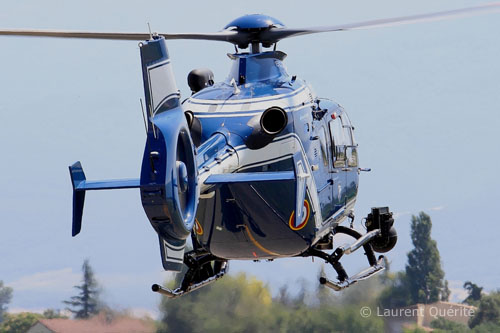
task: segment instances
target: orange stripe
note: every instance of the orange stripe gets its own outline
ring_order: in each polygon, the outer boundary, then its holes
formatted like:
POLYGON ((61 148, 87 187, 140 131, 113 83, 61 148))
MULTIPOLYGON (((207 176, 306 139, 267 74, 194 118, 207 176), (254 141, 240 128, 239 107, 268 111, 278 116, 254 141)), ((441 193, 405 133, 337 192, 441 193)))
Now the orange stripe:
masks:
POLYGON ((262 251, 266 253, 271 255, 280 256, 280 254, 273 252, 265 248, 254 238, 249 229, 247 225, 242 226, 244 227, 249 237, 253 244, 259 248, 262 251))
POLYGON ((304 204, 306 211, 306 217, 303 223, 302 223, 297 227, 294 226, 294 219, 295 211, 293 211, 289 219, 289 227, 293 230, 295 231, 303 229, 307 224, 308 220, 310 216, 310 206, 308 201, 306 200, 304 200, 304 204))
POLYGON ((202 234, 203 236, 203 229, 201 225, 197 219, 195 219, 195 228, 194 228, 197 235, 201 236, 202 234))

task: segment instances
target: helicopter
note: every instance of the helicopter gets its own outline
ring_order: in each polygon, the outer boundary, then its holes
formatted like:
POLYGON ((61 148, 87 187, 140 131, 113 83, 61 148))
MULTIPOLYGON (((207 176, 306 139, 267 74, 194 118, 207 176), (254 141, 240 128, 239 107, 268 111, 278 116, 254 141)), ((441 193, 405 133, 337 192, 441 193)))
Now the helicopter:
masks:
POLYGON ((73 164, 70 169, 74 189, 73 237, 80 232, 86 191, 106 189, 139 188, 144 209, 159 238, 163 268, 178 272, 184 264, 189 268, 179 289, 170 290, 154 284, 153 289, 170 297, 177 297, 206 285, 223 276, 227 269, 227 260, 249 260, 272 259, 294 256, 317 256, 331 264, 338 274, 337 282, 322 278, 321 282, 334 289, 340 290, 383 269, 383 258, 376 259, 373 252, 387 252, 396 244, 396 236, 390 211, 387 207, 376 207, 366 218, 367 233, 362 235, 353 229, 341 226, 345 220, 354 218, 352 213, 357 193, 359 172, 368 171, 358 167, 357 147, 353 134, 353 127, 344 109, 333 101, 317 97, 302 80, 287 74, 283 62, 286 55, 275 48, 278 40, 299 35, 327 31, 337 31, 415 21, 482 11, 496 6, 470 8, 461 12, 449 12, 325 28, 288 29, 278 20, 262 15, 245 16, 228 24, 222 32, 210 34, 125 34, 38 32, 28 31, 24 35, 144 40, 140 45, 146 105, 147 138, 140 179, 96 182, 87 181, 80 162, 73 164), (193 95, 182 102, 172 75, 172 67, 164 39, 203 39, 230 42, 236 46, 235 53, 230 55, 233 64, 227 81, 215 83, 209 70, 195 70, 188 78, 193 95), (369 269, 349 277, 340 264, 340 258, 360 248, 364 247, 369 263, 369 269), (330 255, 323 250, 333 250, 333 236, 339 233, 349 234, 357 240, 347 248, 339 247, 330 255), (186 240, 191 237, 195 248, 184 254, 186 240), (249 47, 249 52, 239 52, 249 47))

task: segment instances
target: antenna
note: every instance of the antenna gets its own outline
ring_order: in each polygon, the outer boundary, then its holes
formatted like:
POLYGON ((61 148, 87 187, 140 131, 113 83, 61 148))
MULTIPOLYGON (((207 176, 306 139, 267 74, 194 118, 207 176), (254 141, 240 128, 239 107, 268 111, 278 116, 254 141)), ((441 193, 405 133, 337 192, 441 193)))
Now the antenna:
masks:
POLYGON ((151 29, 150 23, 149 22, 147 23, 150 37, 150 39, 153 39, 153 35, 151 29))
POLYGON ((232 85, 234 89, 233 94, 236 95, 240 93, 241 91, 238 87, 236 82, 234 78, 232 78, 231 82, 230 80, 230 85, 232 85))
POLYGON ((146 136, 148 131, 146 116, 144 110, 142 98, 140 98, 140 102, 142 114, 145 128, 146 132, 146 136))
POLYGON ((152 109, 152 105, 151 104, 149 108, 150 110, 150 114, 152 127, 154 138, 157 139, 156 133, 155 126, 153 122, 154 114, 152 109))

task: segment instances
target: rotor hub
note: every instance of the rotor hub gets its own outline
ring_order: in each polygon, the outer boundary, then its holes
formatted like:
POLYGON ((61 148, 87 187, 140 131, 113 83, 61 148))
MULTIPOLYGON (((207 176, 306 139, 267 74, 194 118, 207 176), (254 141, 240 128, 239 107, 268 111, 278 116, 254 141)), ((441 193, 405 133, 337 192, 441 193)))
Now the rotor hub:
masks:
POLYGON ((263 32, 269 31, 276 28, 281 29, 285 27, 283 23, 277 19, 263 14, 252 14, 248 15, 242 16, 232 21, 224 27, 224 30, 237 32, 240 37, 236 42, 232 42, 242 49, 246 48, 251 44, 252 48, 251 53, 260 53, 261 51, 260 44, 264 47, 269 47, 277 41, 270 40, 263 40, 261 36, 263 32))
POLYGON ((286 26, 283 23, 277 19, 270 16, 265 15, 261 14, 251 14, 242 16, 232 21, 224 27, 224 30, 249 31, 256 31, 268 29, 273 28, 282 28, 286 26))

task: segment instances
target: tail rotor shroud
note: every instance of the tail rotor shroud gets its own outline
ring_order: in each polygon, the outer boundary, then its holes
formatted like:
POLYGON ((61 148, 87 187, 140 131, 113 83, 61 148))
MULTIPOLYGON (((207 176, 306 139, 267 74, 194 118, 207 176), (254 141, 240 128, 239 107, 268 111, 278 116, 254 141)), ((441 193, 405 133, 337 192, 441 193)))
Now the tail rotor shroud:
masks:
POLYGON ((141 188, 141 198, 144 209, 153 227, 159 235, 162 261, 164 269, 174 271, 180 271, 182 267, 184 258, 184 248, 193 226, 198 202, 199 192, 197 181, 197 168, 194 146, 189 133, 189 128, 182 108, 180 104, 180 94, 177 88, 164 38, 157 37, 149 41, 140 43, 143 78, 146 99, 147 111, 150 116, 148 124, 148 136, 144 153, 140 180, 141 188))
POLYGON ((197 163, 195 156, 195 150, 184 113, 180 103, 180 94, 176 86, 164 37, 156 37, 150 40, 140 43, 140 50, 147 112, 148 116, 147 127, 147 139, 143 159, 140 179, 93 181, 87 181, 80 161, 69 167, 73 186, 73 220, 72 235, 76 236, 81 230, 85 193, 89 190, 140 188, 143 207, 153 227, 159 235, 162 263, 165 270, 180 271, 183 265, 185 243, 193 228, 199 195, 197 163))

